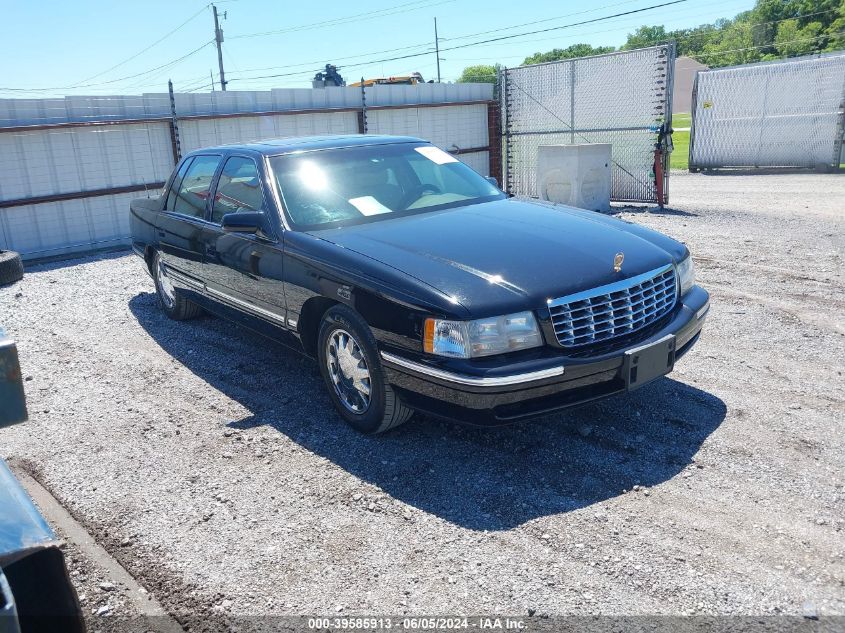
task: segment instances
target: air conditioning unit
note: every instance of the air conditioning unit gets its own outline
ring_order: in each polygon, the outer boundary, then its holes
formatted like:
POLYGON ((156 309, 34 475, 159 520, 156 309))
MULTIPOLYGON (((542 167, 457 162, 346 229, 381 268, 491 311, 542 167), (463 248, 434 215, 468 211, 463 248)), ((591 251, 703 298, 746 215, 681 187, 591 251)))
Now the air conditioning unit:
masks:
POLYGON ((606 212, 610 210, 611 166, 611 144, 579 144, 575 145, 544 145, 538 147, 537 168, 536 174, 538 193, 540 199, 585 209, 606 212))

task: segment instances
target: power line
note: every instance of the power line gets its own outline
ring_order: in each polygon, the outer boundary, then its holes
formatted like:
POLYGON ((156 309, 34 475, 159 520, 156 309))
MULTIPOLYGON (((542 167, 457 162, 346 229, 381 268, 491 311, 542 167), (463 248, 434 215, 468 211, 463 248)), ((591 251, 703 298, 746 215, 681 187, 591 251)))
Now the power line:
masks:
POLYGON ((66 90, 101 86, 108 85, 127 80, 143 76, 165 68, 169 68, 178 63, 197 53, 214 42, 214 40, 209 40, 201 46, 182 56, 171 61, 140 73, 106 81, 89 84, 81 84, 66 86, 39 88, 0 87, 0 90, 6 91, 23 92, 35 92, 59 90, 66 90))
MULTIPOLYGON (((431 45, 431 41, 403 47, 387 49, 342 57, 333 57, 332 61, 340 61, 352 59, 357 59, 373 55, 405 50, 411 50, 423 47, 429 47, 423 54, 432 52, 431 45)), ((243 72, 256 72, 266 70, 286 69, 307 66, 311 67, 315 64, 320 64, 325 63, 325 59, 311 61, 277 66, 243 69, 243 72)), ((302 72, 311 72, 310 69, 302 72)))
MULTIPOLYGON (((442 37, 439 39, 451 41, 469 38, 524 26, 561 19, 573 15, 600 10, 634 2, 639 0, 625 0, 625 1, 602 6, 589 10, 530 22, 503 28, 462 35, 449 38, 442 37)), ((417 49, 424 46, 426 50, 420 51, 420 55, 430 54, 433 50, 431 42, 422 42, 417 44, 342 57, 333 57, 335 62, 381 54, 417 49)), ((324 63, 325 59, 308 62, 276 66, 244 69, 243 72, 250 72, 268 70, 280 70, 324 63)), ((374 64, 383 61, 393 61, 393 58, 388 60, 377 60, 374 64)), ((609 16, 607 19, 619 16, 609 16)), ((627 15, 627 12, 619 15, 627 15)), ((362 65, 370 62, 363 62, 362 65)), ((290 76, 288 73, 283 76, 290 76)), ((729 2, 734 0, 725 0, 729 2)))
MULTIPOLYGON (((490 39, 441 49, 441 52, 474 46, 483 45, 508 39, 557 30, 620 17, 686 1, 687 0, 677 0, 674 2, 670 2, 584 21, 572 24, 563 25, 520 34, 514 34, 490 39)), ((430 48, 422 52, 417 52, 405 55, 344 65, 343 68, 348 68, 372 64, 424 56, 432 52, 430 48)), ((247 81, 303 75, 312 71, 298 71, 285 73, 252 77, 243 77, 235 78, 239 81, 247 81)), ((788 19, 798 19, 828 13, 839 9, 831 9, 831 10, 815 12, 768 22, 758 23, 750 26, 759 26, 784 21, 788 19)), ((448 39, 454 40, 476 36, 479 34, 471 34, 448 39)), ((755 48, 764 48, 771 45, 763 45, 755 48)), ((693 39, 692 35, 681 39, 693 39)), ((659 39, 652 43, 660 43, 659 39)), ((308 64, 298 64, 303 66, 308 64)))
POLYGON ((151 44, 132 56, 97 74, 88 77, 79 81, 79 83, 84 83, 108 73, 113 70, 122 66, 138 57, 151 49, 181 29, 205 11, 206 5, 178 26, 151 44))
MULTIPOLYGON (((612 28, 607 28, 588 32, 584 31, 577 32, 569 36, 563 36, 570 38, 598 34, 605 34, 643 25, 641 22, 626 22, 612 25, 612 28)), ((528 40, 524 40, 520 42, 502 43, 496 42, 488 44, 479 44, 479 46, 489 47, 494 46, 510 46, 522 44, 552 41, 558 41, 558 37, 547 37, 528 40)), ((671 22, 676 20, 693 18, 701 16, 710 15, 711 12, 700 13, 690 16, 684 12, 678 12, 673 14, 666 22, 671 22)), ((723 1, 710 3, 708 7, 718 6, 726 4, 733 4, 736 0, 721 0, 723 1)), ((694 10, 696 7, 689 7, 694 10)))
MULTIPOLYGON (((480 42, 475 42, 446 48, 441 50, 450 50, 518 37, 522 37, 535 33, 552 31, 613 18, 640 12, 663 6, 684 2, 689 0, 675 0, 677 1, 617 14, 612 16, 607 16, 574 24, 563 25, 526 33, 514 34, 480 42)), ((168 68, 202 49, 197 49, 187 55, 162 65, 137 74, 119 78, 105 82, 99 82, 92 84, 81 83, 76 85, 49 88, 27 89, 17 89, 7 88, 3 90, 30 91, 36 91, 70 89, 101 86, 143 76, 164 68, 168 68)), ((403 47, 345 57, 339 59, 359 59, 365 55, 417 49, 422 47, 426 49, 411 54, 376 60, 371 60, 350 65, 346 67, 361 66, 372 63, 380 63, 422 56, 431 53, 431 43, 422 43, 403 47)), ((379 17, 386 12, 393 11, 401 8, 419 4, 420 0, 378 10, 337 19, 362 19, 368 16, 379 17)), ((248 81, 255 81, 265 79, 310 74, 318 69, 251 77, 237 77, 229 80, 248 81)), ((451 40, 464 39, 493 32, 498 32, 536 23, 536 21, 519 25, 449 38, 451 40)), ((319 61, 315 61, 276 67, 268 67, 266 69, 303 67, 319 63, 319 61)), ((199 15, 206 7, 199 11, 178 27, 158 40, 157 42, 161 41, 179 29, 199 15)), ((282 30, 286 32, 292 30, 299 30, 311 25, 304 25, 282 30)), ((607 7, 618 6, 635 0, 627 0, 624 2, 607 5, 607 7)), ((569 15, 575 15, 597 10, 593 9, 587 11, 577 12, 569 15)), ((137 55, 139 55, 155 45, 155 43, 137 55)), ((245 69, 245 72, 262 69, 245 69)), ((559 19, 567 16, 559 16, 551 19, 559 19)), ((441 4, 451 0, 444 0, 441 4)), ((325 23, 313 23, 316 25, 325 23)), ((109 70, 100 73, 105 74, 109 70)))
MULTIPOLYGON (((841 35, 845 35, 845 30, 830 34, 821 34, 809 38, 805 38, 786 41, 773 44, 765 44, 727 50, 713 51, 713 52, 686 56, 694 59, 711 57, 731 53, 741 52, 789 44, 810 42, 829 37, 836 37, 841 35)), ((497 74, 479 74, 477 75, 468 76, 475 79, 486 78, 496 78, 497 74)), ((569 58, 561 61, 566 61, 578 59, 579 58, 569 58)), ((789 59, 788 56, 782 59, 789 59)))
POLYGON ((440 38, 446 41, 451 41, 465 39, 472 37, 510 30, 527 26, 531 26, 536 24, 545 23, 572 16, 595 12, 604 9, 629 4, 640 0, 624 0, 624 1, 567 14, 551 18, 545 18, 538 20, 480 32, 468 35, 457 36, 449 38, 440 38))
MULTIPOLYGON (((460 49, 478 45, 537 34, 565 29, 615 18, 688 2, 690 0, 671 0, 671 1, 615 14, 586 20, 579 22, 526 32, 501 36, 484 40, 449 47, 441 48, 441 52, 460 49)), ((394 61, 418 57, 431 53, 431 49, 424 52, 420 52, 345 65, 340 68, 351 68, 390 61, 394 61)), ((265 79, 296 75, 306 73, 302 72, 277 74, 252 77, 246 77, 236 78, 240 80, 265 79)))
POLYGON ((417 10, 450 2, 454 2, 456 0, 441 0, 432 4, 427 0, 413 0, 413 1, 398 5, 337 18, 274 30, 232 36, 230 39, 235 39, 270 36, 305 30, 316 27, 322 28, 382 17, 404 12, 417 10))
MULTIPOLYGON (((791 17, 782 19, 756 23, 748 23, 736 22, 733 24, 747 28, 753 28, 773 24, 790 20, 796 20, 839 11, 837 8, 797 15, 791 17)), ((649 40, 648 45, 654 45, 670 41, 683 42, 690 41, 696 39, 696 35, 691 34, 684 36, 673 36, 668 38, 649 40)), ((459 60, 451 58, 454 61, 476 61, 497 60, 508 56, 497 56, 493 57, 474 58, 459 60)), ((576 36, 589 35, 608 32, 606 31, 595 31, 587 33, 581 33, 576 36)), ((760 45, 755 48, 765 48, 769 46, 775 46, 776 43, 760 45)), ((489 77, 494 75, 473 75, 473 77, 489 77)), ((627 28, 631 25, 624 25, 619 28, 627 28)), ((531 40, 534 41, 548 41, 545 39, 541 40, 531 40)), ((706 14, 696 14, 699 15, 708 15, 706 14)))

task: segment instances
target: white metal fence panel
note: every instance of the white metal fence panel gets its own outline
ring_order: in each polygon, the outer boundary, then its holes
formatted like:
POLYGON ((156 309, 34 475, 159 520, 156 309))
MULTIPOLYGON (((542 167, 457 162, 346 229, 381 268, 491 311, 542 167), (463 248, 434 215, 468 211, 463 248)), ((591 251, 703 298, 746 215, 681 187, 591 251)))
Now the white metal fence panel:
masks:
POLYGON ((463 154, 456 156, 459 160, 467 165, 483 176, 495 175, 490 173, 489 152, 484 152, 475 152, 463 154))
POLYGON ((0 128, 25 125, 36 125, 75 122, 155 118, 170 115, 170 96, 166 93, 123 96, 70 96, 62 98, 36 99, 0 99, 0 128))
POLYGON ((368 133, 415 136, 429 141, 445 150, 458 152, 458 158, 484 175, 489 174, 489 161, 483 160, 479 157, 489 158, 486 149, 490 144, 486 103, 461 106, 423 107, 395 108, 369 111, 367 116, 368 126, 368 133))
POLYGON ((308 114, 252 116, 246 117, 189 119, 179 121, 180 140, 183 154, 204 147, 225 144, 254 142, 262 139, 301 136, 339 134, 354 134, 358 132, 357 114, 353 112, 341 112, 333 113, 325 112, 308 114))
POLYGON ((113 125, 98 127, 79 127, 15 132, 0 134, 0 201, 164 181, 169 176, 173 163, 168 124, 151 122, 138 125, 113 125))
MULTIPOLYGON (((170 96, 166 92, 126 96, 72 96, 50 99, 0 99, 0 127, 67 122, 137 119, 164 117, 171 115, 170 96)), ((179 93, 177 84, 175 98, 176 112, 180 116, 299 110, 321 110, 333 108, 357 108, 361 106, 361 88, 341 87, 330 87, 319 89, 277 89, 265 91, 236 91, 201 93, 179 93)), ((491 100, 493 96, 493 84, 420 84, 415 86, 376 86, 365 89, 368 106, 442 103, 491 100)))
MULTIPOLYGON (((173 112, 168 94, 147 94, 136 96, 96 97, 67 97, 63 99, 0 99, 0 249, 18 250, 27 259, 84 251, 129 243, 128 209, 131 198, 160 194, 159 186, 173 170, 176 145, 171 126, 173 112)), ((358 133, 363 102, 360 88, 326 88, 174 95, 181 154, 203 147, 292 136, 358 133)), ((379 86, 365 90, 368 109, 369 133, 409 134, 429 139, 448 151, 461 150, 459 158, 481 173, 489 173, 487 101, 492 97, 493 86, 468 84, 448 85, 427 84, 416 86, 379 86)))
MULTIPOLYGON (((537 148, 541 145, 599 143, 612 143, 611 200, 620 201, 657 202, 658 196, 654 172, 654 150, 661 127, 671 128, 671 97, 674 49, 671 44, 643 49, 514 68, 504 70, 501 77, 503 122, 505 142, 505 170, 507 191, 519 195, 534 197, 538 196, 536 178, 537 148)), ((668 156, 664 156, 664 199, 668 184, 668 156)))
MULTIPOLYGON (((129 232, 129 217, 128 210, 130 201, 145 194, 133 192, 121 194, 83 198, 0 209, 0 249, 16 250, 26 259, 55 256, 69 253, 82 252, 127 244, 129 232)), ((149 196, 158 196, 161 190, 149 190, 149 196)))
MULTIPOLYGON (((457 84, 444 84, 393 85, 377 85, 366 88, 366 97, 368 106, 393 105, 450 103, 472 101, 488 101, 493 99, 494 84, 461 83, 457 84)), ((361 90, 358 88, 346 88, 346 90, 361 90)))
POLYGON ((144 194, 93 195, 76 199, 50 202, 49 197, 163 182, 169 176, 173 163, 168 125, 158 121, 140 124, 74 127, 0 133, 0 207, 6 202, 33 199, 34 204, 0 208, 0 248, 19 251, 28 259, 125 243, 128 233, 127 200, 144 194), (49 199, 38 204, 39 197, 49 199))
POLYGON ((695 87, 689 160, 691 169, 744 166, 791 166, 795 167, 838 166, 845 111, 845 52, 821 57, 803 58, 704 71, 698 73, 695 87))

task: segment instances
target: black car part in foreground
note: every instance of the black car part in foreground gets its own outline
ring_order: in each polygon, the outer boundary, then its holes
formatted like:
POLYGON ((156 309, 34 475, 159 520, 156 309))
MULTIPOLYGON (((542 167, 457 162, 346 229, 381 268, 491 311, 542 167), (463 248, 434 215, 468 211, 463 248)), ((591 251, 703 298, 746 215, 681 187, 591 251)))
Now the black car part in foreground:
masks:
POLYGON ((691 255, 682 244, 657 232, 592 212, 511 198, 451 155, 417 138, 376 136, 347 136, 290 139, 198 150, 181 160, 160 198, 134 200, 130 206, 133 247, 153 276, 162 308, 172 319, 188 319, 206 308, 316 358, 334 404, 347 423, 364 432, 382 432, 406 421, 415 409, 479 424, 500 424, 561 409, 636 388, 669 372, 698 339, 709 307, 709 294, 695 284, 691 255))
MULTIPOLYGON (((85 627, 76 592, 70 581, 58 540, 3 460, 0 458, 0 633, 51 633, 57 631, 69 633, 84 633, 85 627)), ((25 421, 27 414, 21 374, 16 347, 0 328, 0 427, 25 421)))

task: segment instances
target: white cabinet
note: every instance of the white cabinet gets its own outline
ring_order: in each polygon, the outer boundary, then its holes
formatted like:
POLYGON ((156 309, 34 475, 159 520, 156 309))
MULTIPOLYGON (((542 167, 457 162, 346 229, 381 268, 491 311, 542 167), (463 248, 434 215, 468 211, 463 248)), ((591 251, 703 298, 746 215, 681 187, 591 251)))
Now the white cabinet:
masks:
POLYGON ((590 210, 607 212, 610 208, 611 166, 611 144, 579 144, 575 145, 546 145, 538 147, 537 174, 538 192, 540 199, 590 210))

